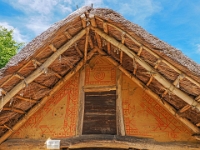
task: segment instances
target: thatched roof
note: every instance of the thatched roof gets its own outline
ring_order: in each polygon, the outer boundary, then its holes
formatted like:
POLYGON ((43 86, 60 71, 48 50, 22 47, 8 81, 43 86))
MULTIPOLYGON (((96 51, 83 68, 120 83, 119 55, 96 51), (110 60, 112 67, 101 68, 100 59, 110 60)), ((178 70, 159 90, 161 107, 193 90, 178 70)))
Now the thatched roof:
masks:
POLYGON ((200 119, 200 105, 198 102, 200 99, 200 66, 190 59, 182 54, 182 52, 176 49, 147 32, 139 26, 125 19, 120 15, 112 10, 99 8, 95 9, 88 7, 82 7, 63 20, 54 24, 47 30, 37 37, 20 51, 17 55, 13 57, 5 67, 0 70, 0 97, 1 101, 0 126, 0 136, 2 136, 1 142, 6 139, 9 135, 10 130, 16 129, 20 126, 19 122, 24 119, 24 116, 30 112, 43 100, 53 93, 55 88, 69 73, 77 70, 77 65, 81 63, 85 63, 87 59, 86 56, 91 54, 105 56, 122 71, 132 78, 136 79, 141 86, 155 95, 161 100, 164 107, 168 108, 170 112, 187 125, 195 133, 199 133, 200 119), (89 44, 85 46, 86 39, 89 44))

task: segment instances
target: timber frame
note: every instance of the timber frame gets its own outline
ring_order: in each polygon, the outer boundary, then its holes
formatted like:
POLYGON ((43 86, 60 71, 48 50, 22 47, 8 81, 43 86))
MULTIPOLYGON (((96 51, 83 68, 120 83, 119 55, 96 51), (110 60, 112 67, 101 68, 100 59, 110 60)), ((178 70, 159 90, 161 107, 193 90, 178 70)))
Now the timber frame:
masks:
MULTIPOLYGON (((172 47, 163 44, 155 46, 141 35, 146 31, 139 31, 142 33, 136 33, 137 30, 143 30, 137 26, 131 31, 131 27, 124 25, 113 19, 112 13, 116 19, 123 19, 114 12, 110 12, 111 16, 106 15, 106 10, 98 9, 94 9, 90 7, 83 7, 64 21, 56 28, 51 29, 53 33, 47 39, 43 40, 42 46, 38 47, 37 38, 32 44, 36 41, 34 51, 30 53, 28 59, 25 60, 24 55, 14 66, 10 65, 15 58, 0 72, 0 96, 1 100, 0 107, 1 111, 7 113, 13 113, 19 121, 12 124, 8 124, 9 120, 5 121, 1 120, 0 129, 0 141, 2 148, 11 144, 17 147, 19 143, 25 141, 30 145, 37 144, 38 146, 45 141, 39 140, 33 142, 25 139, 19 140, 10 139, 4 142, 7 139, 17 130, 38 110, 43 107, 50 97, 71 77, 78 72, 84 74, 86 65, 94 56, 99 55, 104 58, 117 67, 117 85, 108 87, 83 87, 84 75, 81 75, 79 96, 82 97, 79 101, 80 106, 78 114, 79 118, 77 122, 76 133, 77 137, 61 139, 61 146, 71 148, 89 147, 95 143, 100 147, 111 147, 147 149, 172 149, 176 148, 181 149, 200 149, 200 144, 196 143, 184 142, 159 143, 151 139, 142 139, 135 137, 128 137, 125 132, 123 119, 120 88, 121 74, 124 74, 142 88, 160 104, 185 125, 193 132, 195 138, 199 141, 200 127, 200 73, 179 62, 174 58, 169 57, 163 50, 156 50, 162 47, 167 49, 172 47), (82 134, 84 103, 84 92, 87 91, 102 89, 115 89, 118 95, 117 104, 117 135, 113 136, 109 135, 83 136, 82 134), (25 93, 31 86, 38 87, 38 94, 42 90, 47 94, 38 97, 25 93), (13 105, 13 101, 20 101, 20 103, 30 103, 31 107, 21 109, 13 105), (52 82, 45 85, 42 81, 46 81, 49 77, 53 78, 52 82), (173 99, 169 99, 167 95, 172 95, 173 99), (191 119, 191 113, 197 115, 191 119), (188 88, 186 84, 190 85, 194 88, 188 88), (60 70, 55 67, 61 66, 60 70), (66 67, 62 71, 62 66, 66 67), (97 15, 101 12, 103 14, 97 15)), ((19 55, 30 48, 31 43, 21 51, 19 55)), ((197 66, 197 71, 199 66, 192 62, 189 66, 197 66)))

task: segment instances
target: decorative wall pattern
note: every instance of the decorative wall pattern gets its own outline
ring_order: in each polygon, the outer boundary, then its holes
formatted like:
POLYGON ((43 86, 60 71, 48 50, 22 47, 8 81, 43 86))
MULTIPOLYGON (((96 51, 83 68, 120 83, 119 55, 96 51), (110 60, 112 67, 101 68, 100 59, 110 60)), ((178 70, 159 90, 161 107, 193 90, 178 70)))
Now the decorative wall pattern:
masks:
POLYGON ((17 131, 13 134, 11 138, 38 138, 36 139, 43 138, 53 137, 56 138, 67 137, 75 135, 76 129, 78 103, 79 87, 79 76, 77 73, 76 75, 66 82, 66 84, 50 98, 44 106, 43 108, 42 108, 37 112, 17 131))
POLYGON ((110 64, 107 60, 102 58, 98 56, 97 57, 91 60, 89 64, 86 68, 85 83, 85 85, 115 85, 116 83, 116 69, 114 65, 110 64))
POLYGON ((178 120, 172 115, 163 107, 157 102, 147 94, 146 95, 145 90, 143 90, 127 77, 123 74, 122 94, 123 110, 125 126, 126 134, 131 136, 135 136, 153 138, 158 141, 186 141, 194 139, 191 137, 192 133, 185 125, 178 120))

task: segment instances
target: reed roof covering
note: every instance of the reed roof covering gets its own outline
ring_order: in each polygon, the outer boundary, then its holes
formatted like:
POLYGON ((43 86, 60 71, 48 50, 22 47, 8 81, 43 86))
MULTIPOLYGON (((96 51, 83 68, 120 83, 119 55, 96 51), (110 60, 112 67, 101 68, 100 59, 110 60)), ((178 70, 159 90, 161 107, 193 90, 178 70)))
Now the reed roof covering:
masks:
POLYGON ((74 12, 64 19, 56 23, 24 47, 17 55, 13 57, 5 67, 0 70, 0 97, 1 101, 0 106, 0 130, 1 142, 5 140, 11 134, 12 130, 15 130, 21 126, 25 120, 23 116, 31 116, 37 109, 39 105, 43 105, 50 95, 56 91, 63 81, 67 80, 72 74, 80 69, 96 55, 100 55, 108 60, 119 68, 124 73, 136 82, 153 96, 160 101, 163 106, 165 107, 180 120, 188 126, 195 134, 199 134, 200 120, 200 66, 184 55, 180 51, 155 37, 147 32, 139 26, 125 19, 119 14, 110 9, 83 7, 74 12))

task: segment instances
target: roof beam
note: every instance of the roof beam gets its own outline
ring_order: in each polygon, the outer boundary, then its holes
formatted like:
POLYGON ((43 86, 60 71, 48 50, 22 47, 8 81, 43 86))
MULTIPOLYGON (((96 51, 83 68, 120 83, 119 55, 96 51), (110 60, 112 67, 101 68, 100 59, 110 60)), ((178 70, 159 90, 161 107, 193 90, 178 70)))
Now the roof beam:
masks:
POLYGON ((83 53, 81 51, 78 47, 77 43, 75 43, 75 48, 78 53, 80 56, 81 57, 83 57, 83 53))
POLYGON ((50 44, 49 47, 53 52, 56 52, 57 50, 57 48, 52 44, 50 44))
POLYGON ((22 114, 25 114, 25 111, 22 110, 17 108, 9 107, 4 107, 3 110, 11 111, 22 114))
POLYGON ((14 97, 20 100, 26 101, 32 103, 37 103, 38 101, 37 100, 26 98, 18 95, 14 97))
POLYGON ((121 71, 134 82, 140 87, 144 89, 147 94, 148 94, 154 98, 157 102, 163 106, 174 116, 187 126, 195 133, 200 133, 200 129, 188 120, 186 118, 182 118, 179 114, 178 115, 176 109, 167 102, 166 101, 162 101, 160 97, 152 91, 146 86, 138 79, 135 77, 128 71, 123 67, 116 61, 110 56, 106 55, 107 54, 103 51, 101 50, 97 50, 100 51, 101 55, 104 55, 105 58, 114 65, 120 69, 120 71, 121 71))
MULTIPOLYGON (((180 74, 183 72, 171 64, 167 61, 163 59, 162 58, 162 62, 166 64, 168 66, 174 70, 178 73, 180 74)), ((159 55, 154 52, 152 52, 154 51, 150 49, 145 46, 143 46, 144 51, 145 50, 154 56, 159 59, 161 59, 159 55)), ((191 82, 195 84, 200 87, 200 83, 195 80, 192 78, 186 75, 185 74, 185 78, 186 78, 191 82)), ((139 42, 135 39, 129 34, 125 32, 127 36, 129 38, 133 41, 136 45, 141 46, 141 43, 139 42)), ((124 32, 123 30, 114 25, 110 23, 107 23, 108 25, 112 27, 121 32, 124 32)), ((100 18, 95 16, 95 18, 103 22, 104 22, 104 20, 100 18)))
MULTIPOLYGON (((55 60, 56 59, 63 53, 72 45, 84 35, 85 35, 86 31, 87 28, 82 30, 71 39, 67 42, 60 48, 49 57, 42 65, 27 77, 26 76, 25 80, 27 84, 30 83, 38 77, 43 73, 43 69, 49 67, 55 60)), ((24 88, 24 81, 22 81, 19 83, 10 90, 3 99, 5 100, 1 101, 0 105, 0 109, 3 108, 4 105, 15 95, 22 89, 24 88)))
POLYGON ((122 44, 112 37, 103 32, 99 29, 97 28, 93 28, 92 26, 92 29, 102 37, 118 48, 120 49, 127 54, 127 55, 133 59, 134 58, 136 59, 134 60, 146 69, 146 70, 150 72, 154 72, 154 78, 159 82, 167 89, 190 105, 194 106, 195 107, 200 111, 200 104, 192 98, 175 86, 171 83, 163 76, 159 73, 152 67, 142 59, 133 52, 128 48, 124 45, 122 44))
MULTIPOLYGON (((108 27, 106 22, 103 22, 103 28, 105 33, 109 34, 109 32, 108 27)), ((111 45, 107 40, 107 49, 109 55, 111 52, 111 45)))

